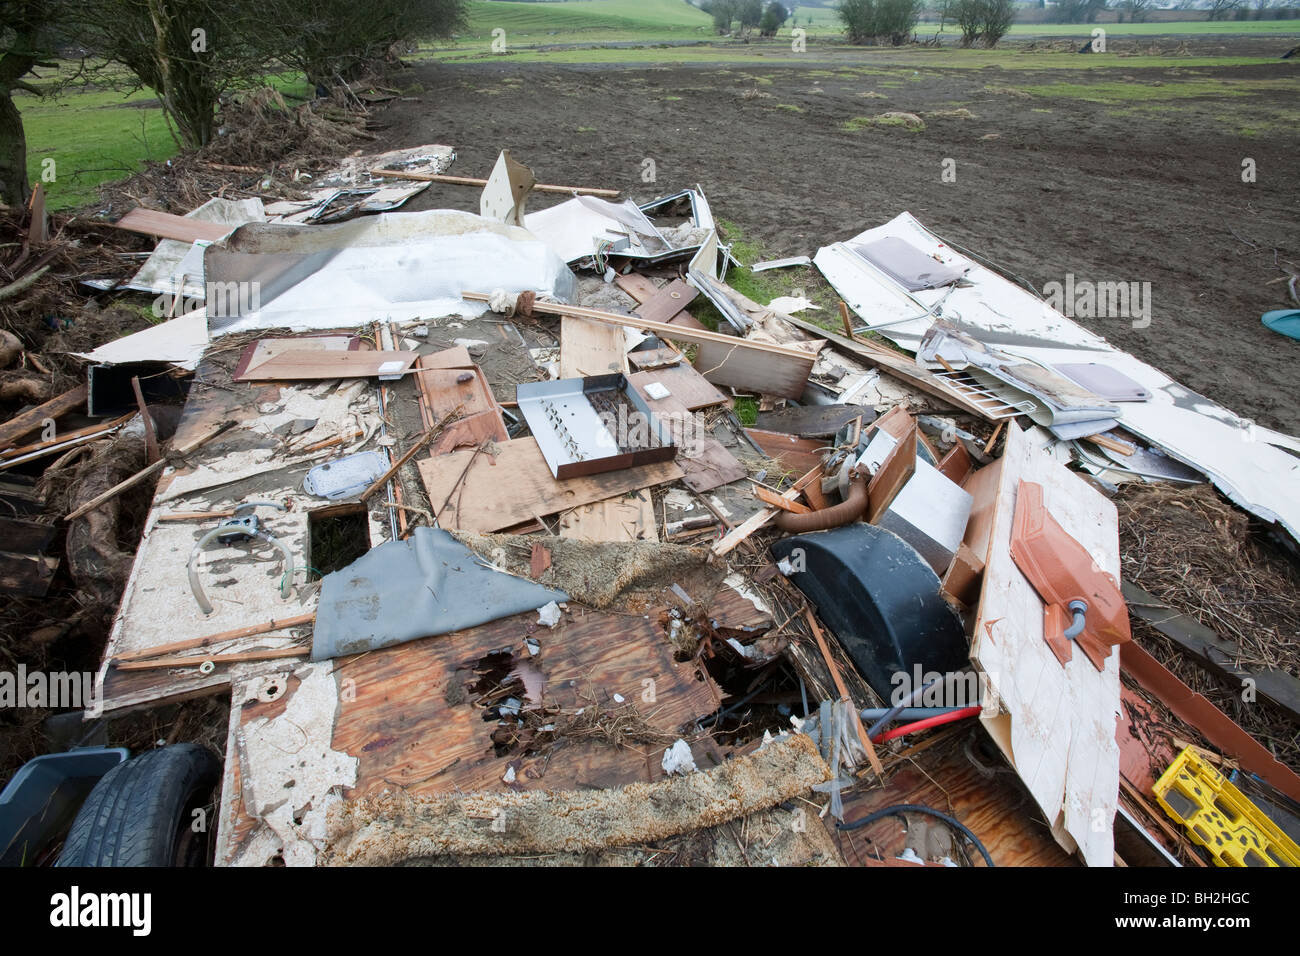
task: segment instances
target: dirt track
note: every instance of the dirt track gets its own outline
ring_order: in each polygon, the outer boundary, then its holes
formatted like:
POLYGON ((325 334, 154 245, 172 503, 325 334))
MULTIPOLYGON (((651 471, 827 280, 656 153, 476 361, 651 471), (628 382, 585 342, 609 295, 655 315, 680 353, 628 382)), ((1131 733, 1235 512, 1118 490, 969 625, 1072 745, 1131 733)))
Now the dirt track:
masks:
MULTIPOLYGON (((486 175, 500 147, 509 147, 546 182, 620 187, 639 202, 699 183, 719 216, 779 255, 812 254, 818 247, 909 210, 934 231, 1028 279, 1038 288, 1071 272, 1078 280, 1151 282, 1152 323, 1136 330, 1129 319, 1082 320, 1108 339, 1233 410, 1268 427, 1300 433, 1300 412, 1293 402, 1300 345, 1262 327, 1260 313, 1287 305, 1276 260, 1300 260, 1297 137, 1294 123, 1261 123, 1255 118, 1294 109, 1293 61, 1258 67, 1015 72, 1003 69, 886 68, 849 56, 802 66, 775 57, 770 65, 653 68, 489 63, 416 67, 414 78, 426 92, 387 109, 385 148, 440 141, 458 148, 457 174, 486 175), (1215 96, 1104 105, 1075 97, 1027 96, 1022 85, 1115 83, 1178 84, 1191 77, 1204 84, 1243 80, 1277 84, 1233 99, 1215 96), (920 113, 927 128, 843 129, 845 121, 892 110, 920 113), (1241 183, 1242 158, 1255 159, 1259 181, 1241 183), (957 182, 941 182, 942 160, 956 160, 957 182), (641 182, 642 161, 655 160, 657 182, 641 182), (1253 123, 1262 127, 1246 137, 1237 131, 1253 123), (967 109, 971 117, 932 114, 967 109)), ((413 208, 478 208, 476 191, 435 186, 413 208)))

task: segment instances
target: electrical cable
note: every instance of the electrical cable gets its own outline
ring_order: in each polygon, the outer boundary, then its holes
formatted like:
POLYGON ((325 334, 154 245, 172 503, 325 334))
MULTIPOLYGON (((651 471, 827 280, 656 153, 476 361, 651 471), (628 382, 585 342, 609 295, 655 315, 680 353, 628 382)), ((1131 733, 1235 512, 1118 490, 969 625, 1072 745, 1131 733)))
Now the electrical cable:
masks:
POLYGON ((953 817, 923 805, 915 804, 897 804, 869 814, 850 823, 837 823, 837 830, 848 831, 858 829, 889 816, 901 816, 908 812, 928 815, 941 821, 963 834, 979 851, 990 868, 996 866, 990 854, 982 843, 969 828, 953 817))
POLYGON ((872 738, 873 743, 882 743, 912 733, 975 716, 982 712, 982 708, 978 706, 955 709, 947 713, 932 716, 886 731, 879 736, 872 738))

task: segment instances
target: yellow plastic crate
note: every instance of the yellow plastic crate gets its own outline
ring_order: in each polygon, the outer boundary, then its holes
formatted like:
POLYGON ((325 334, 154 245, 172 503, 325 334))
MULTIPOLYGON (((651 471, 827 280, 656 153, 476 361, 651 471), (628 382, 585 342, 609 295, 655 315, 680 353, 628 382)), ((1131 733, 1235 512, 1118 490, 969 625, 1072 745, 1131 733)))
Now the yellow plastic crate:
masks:
POLYGON ((1197 752, 1196 748, 1188 747, 1174 761, 1153 787, 1156 799, 1167 814, 1186 828, 1194 842, 1207 848, 1219 867, 1300 867, 1300 848, 1256 806, 1197 752))

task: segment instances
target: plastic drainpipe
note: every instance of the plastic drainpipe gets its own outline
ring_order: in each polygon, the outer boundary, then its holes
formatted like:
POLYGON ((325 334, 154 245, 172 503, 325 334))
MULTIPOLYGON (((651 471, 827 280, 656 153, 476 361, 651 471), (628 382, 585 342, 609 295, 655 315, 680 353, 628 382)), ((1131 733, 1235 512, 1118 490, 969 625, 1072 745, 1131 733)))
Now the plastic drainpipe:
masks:
POLYGON ((1086 625, 1086 613, 1088 608, 1086 602, 1079 600, 1071 600, 1068 605, 1068 609, 1074 618, 1072 624, 1064 630, 1063 635, 1067 640, 1074 640, 1082 633, 1086 625))
POLYGON ((196 561, 209 542, 217 537, 223 529, 219 527, 212 529, 200 538, 193 548, 187 563, 187 573, 192 592, 202 612, 206 615, 211 614, 213 609, 206 597, 199 580, 196 561))
MULTIPOLYGON (((224 528, 218 527, 209 531, 196 543, 187 563, 187 573, 192 592, 204 615, 212 614, 213 609, 204 592, 199 578, 196 561, 209 542, 218 536, 224 528)), ((257 537, 279 549, 285 560, 286 570, 281 582, 281 597, 288 598, 291 592, 294 563, 294 558, 287 546, 266 531, 259 531, 257 537)))

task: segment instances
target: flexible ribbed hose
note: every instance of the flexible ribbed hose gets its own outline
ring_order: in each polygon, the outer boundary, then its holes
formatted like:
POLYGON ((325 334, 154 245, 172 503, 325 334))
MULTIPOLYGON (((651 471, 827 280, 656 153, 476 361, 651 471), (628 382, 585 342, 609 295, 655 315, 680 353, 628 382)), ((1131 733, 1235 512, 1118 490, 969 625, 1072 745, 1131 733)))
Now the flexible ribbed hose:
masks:
POLYGON ((841 526, 860 518, 866 510, 868 503, 867 483, 865 476, 852 480, 847 498, 841 503, 821 510, 798 514, 791 512, 782 511, 775 517, 775 524, 782 530, 794 534, 824 530, 841 526))

